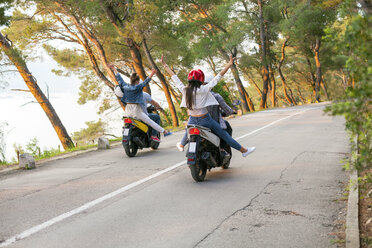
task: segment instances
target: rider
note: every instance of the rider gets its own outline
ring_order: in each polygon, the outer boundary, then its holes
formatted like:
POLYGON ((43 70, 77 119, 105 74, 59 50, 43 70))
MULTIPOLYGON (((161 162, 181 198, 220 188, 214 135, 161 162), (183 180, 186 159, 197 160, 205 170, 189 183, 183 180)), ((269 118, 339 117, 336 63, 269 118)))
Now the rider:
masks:
POLYGON ((221 128, 219 124, 209 116, 206 106, 219 104, 210 92, 212 88, 216 85, 221 78, 233 64, 235 59, 230 56, 230 60, 221 72, 206 85, 202 85, 204 81, 204 75, 201 70, 192 70, 188 75, 188 86, 184 85, 177 76, 164 61, 163 55, 162 57, 162 63, 167 72, 171 75, 172 79, 176 86, 183 94, 181 105, 181 107, 187 107, 190 116, 188 124, 195 124, 207 127, 209 128, 233 148, 240 151, 244 157, 245 157, 254 151, 256 147, 249 147, 247 148, 243 147, 229 135, 226 131, 221 128))
MULTIPOLYGON (((159 132, 163 132, 165 137, 173 133, 164 129, 150 118, 142 109, 141 104, 144 103, 143 94, 143 88, 150 82, 152 77, 158 70, 153 69, 149 77, 147 77, 144 81, 140 83, 140 78, 136 73, 132 73, 130 77, 130 84, 125 83, 124 81, 118 73, 116 67, 110 64, 110 68, 112 68, 119 83, 120 87, 123 91, 124 95, 120 100, 127 105, 126 106, 124 113, 127 116, 133 117, 138 119, 144 122, 150 126, 154 129, 159 132)), ((151 138, 155 141, 160 141, 156 136, 152 135, 151 138)))

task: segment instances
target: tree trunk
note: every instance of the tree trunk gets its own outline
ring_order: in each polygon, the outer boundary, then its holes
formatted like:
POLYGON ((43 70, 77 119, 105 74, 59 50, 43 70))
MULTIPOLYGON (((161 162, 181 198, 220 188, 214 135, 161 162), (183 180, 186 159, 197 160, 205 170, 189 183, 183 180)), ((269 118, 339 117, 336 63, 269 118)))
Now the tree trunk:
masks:
POLYGON ((241 97, 243 101, 243 107, 244 111, 249 112, 247 111, 254 112, 255 110, 255 108, 253 103, 249 95, 245 89, 241 81, 237 67, 234 63, 231 68, 233 75, 241 97))
POLYGON ((318 95, 319 93, 319 86, 321 86, 328 101, 329 99, 329 98, 326 86, 323 80, 323 77, 321 69, 320 58, 320 51, 321 41, 320 39, 316 39, 316 44, 314 50, 315 55, 314 58, 316 62, 316 73, 317 77, 316 80, 318 87, 318 95))
POLYGON ((295 105, 294 99, 291 96, 293 96, 292 94, 292 90, 290 89, 286 83, 286 80, 281 70, 281 67, 285 59, 285 48, 288 41, 288 39, 286 39, 283 43, 281 49, 281 58, 278 66, 278 70, 282 83, 283 91, 285 98, 289 104, 294 105, 295 105), (290 97, 288 94, 287 89, 289 90, 291 95, 290 97))
MULTIPOLYGON (((147 76, 146 75, 143 64, 142 60, 142 56, 139 49, 138 45, 130 38, 128 38, 124 37, 130 50, 130 52, 133 62, 133 66, 135 70, 139 76, 142 80, 145 80, 147 76)), ((144 89, 147 93, 151 95, 151 90, 149 85, 146 85, 144 89)))
MULTIPOLYGON (((112 90, 114 90, 114 86, 118 83, 115 78, 114 84, 109 80, 99 67, 96 56, 90 46, 87 38, 82 31, 78 29, 81 36, 80 38, 76 33, 72 32, 68 26, 65 23, 59 16, 52 12, 51 13, 57 21, 59 21, 61 25, 65 27, 66 31, 76 38, 77 42, 81 45, 82 45, 84 49, 88 56, 89 60, 90 63, 94 72, 97 76, 99 78, 112 90)), ((117 99, 122 108, 125 110, 125 106, 121 100, 121 99, 117 97, 117 99)))
MULTIPOLYGON (((114 7, 110 3, 109 1, 101 0, 100 1, 102 7, 105 11, 109 20, 118 32, 119 33, 121 37, 125 39, 130 51, 131 56, 133 61, 133 66, 136 72, 142 80, 145 80, 147 76, 146 75, 143 64, 142 59, 141 53, 140 53, 138 45, 130 38, 125 35, 122 31, 126 28, 125 25, 125 19, 129 16, 126 14, 123 19, 120 19, 118 15, 114 12, 114 7)), ((149 85, 145 85, 144 91, 150 94, 151 96, 151 90, 149 85)), ((128 4, 129 2, 130 1, 125 2, 128 4)))
POLYGON ((175 99, 178 105, 180 105, 182 98, 179 93, 175 91, 173 87, 170 87, 170 92, 173 98, 174 99, 175 99))
POLYGON ((324 92, 327 99, 328 101, 329 99, 329 97, 328 93, 327 88, 323 80, 323 78, 320 83, 320 85, 322 88, 324 92))
POLYGON ((297 90, 301 99, 304 104, 306 103, 306 101, 304 97, 303 98, 302 94, 300 90, 300 88, 297 84, 297 90))
POLYGON ((164 93, 168 103, 169 108, 172 118, 172 123, 174 127, 179 126, 178 118, 177 115, 176 110, 173 103, 169 89, 169 87, 166 81, 164 76, 159 69, 155 63, 149 50, 147 46, 146 39, 143 39, 143 48, 146 55, 148 61, 151 65, 153 68, 157 70, 157 75, 162 85, 164 93))
POLYGON ((263 80, 263 87, 260 104, 260 109, 264 109, 266 105, 267 99, 268 88, 269 80, 269 71, 267 63, 267 56, 266 39, 266 35, 264 25, 263 11, 262 0, 258 0, 259 14, 260 35, 261 60, 261 73, 263 80))
MULTIPOLYGON (((233 74, 235 82, 237 86, 240 96, 242 100, 243 106, 243 111, 248 112, 254 112, 255 110, 254 105, 250 98, 243 85, 240 78, 239 72, 235 64, 234 63, 231 67, 231 70, 233 74)), ((226 60, 230 59, 229 58, 228 53, 227 55, 226 51, 221 48, 219 50, 221 54, 224 58, 226 60)))
POLYGON ((208 56, 206 60, 207 60, 208 63, 214 74, 215 77, 217 74, 216 66, 211 56, 208 56))
POLYGON ((312 82, 311 85, 313 89, 313 96, 316 97, 316 81, 313 71, 311 62, 309 58, 307 56, 306 58, 309 69, 310 77, 312 82))
POLYGON ((258 93, 260 97, 262 94, 261 90, 251 75, 248 74, 250 73, 246 73, 247 76, 251 84, 253 84, 253 85, 258 93))
POLYGON ((114 84, 118 84, 118 83, 114 74, 112 70, 109 68, 105 51, 101 43, 98 39, 95 34, 79 21, 77 17, 73 14, 72 14, 66 9, 65 5, 62 4, 58 1, 54 1, 56 5, 57 6, 63 11, 66 16, 68 16, 75 26, 83 36, 89 40, 94 46, 97 52, 102 65, 111 81, 116 83, 114 84))
POLYGON ((275 79, 274 70, 272 67, 273 66, 268 67, 270 68, 270 79, 271 83, 270 92, 270 98, 272 105, 273 108, 277 107, 276 106, 276 83, 275 79))
POLYGON ((26 64, 22 57, 16 49, 12 48, 8 40, 0 33, 0 47, 16 67, 18 71, 22 77, 30 91, 42 108, 50 121, 60 140, 65 150, 66 149, 73 148, 74 145, 69 135, 53 107, 46 96, 44 94, 39 87, 36 80, 32 75, 28 69, 26 64))
POLYGON ((316 67, 316 82, 315 80, 316 101, 320 102, 320 85, 322 80, 321 63, 320 65, 319 52, 320 46, 321 44, 320 39, 316 39, 316 43, 314 49, 314 56, 316 67))

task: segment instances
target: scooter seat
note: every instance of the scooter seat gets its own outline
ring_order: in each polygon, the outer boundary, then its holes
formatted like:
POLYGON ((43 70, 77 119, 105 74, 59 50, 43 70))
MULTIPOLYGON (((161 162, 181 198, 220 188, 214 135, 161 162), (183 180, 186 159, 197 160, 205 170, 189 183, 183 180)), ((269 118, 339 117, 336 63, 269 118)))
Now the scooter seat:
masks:
POLYGON ((123 116, 123 120, 124 119, 128 118, 133 120, 132 124, 143 131, 143 132, 147 133, 147 132, 149 128, 147 124, 140 120, 133 117, 127 116, 123 116))
MULTIPOLYGON (((191 128, 198 128, 200 131, 200 136, 208 140, 216 146, 218 147, 220 143, 220 139, 217 135, 213 133, 211 129, 208 128, 203 126, 191 124, 192 125, 187 125, 187 130, 189 130, 191 128)), ((189 133, 188 131, 187 133, 189 133)))

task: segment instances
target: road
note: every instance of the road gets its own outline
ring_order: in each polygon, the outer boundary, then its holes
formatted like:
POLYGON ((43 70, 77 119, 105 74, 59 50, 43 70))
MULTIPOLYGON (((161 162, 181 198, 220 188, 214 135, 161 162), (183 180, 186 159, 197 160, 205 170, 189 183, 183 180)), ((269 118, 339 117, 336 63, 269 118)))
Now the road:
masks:
POLYGON ((121 146, 107 150, 93 151, 75 157, 49 162, 35 169, 0 176, 0 247, 206 247, 331 247, 332 232, 339 212, 345 204, 341 202, 344 184, 348 179, 348 174, 342 170, 341 160, 346 157, 350 149, 342 118, 323 115, 324 104, 318 104, 258 112, 229 120, 233 128, 233 136, 246 146, 256 146, 257 151, 245 158, 234 150, 231 166, 226 170, 216 168, 207 173, 205 182, 195 183, 185 162, 185 155, 176 149, 175 143, 181 139, 183 132, 178 132, 163 139, 159 149, 155 151, 144 149, 134 158, 127 158, 121 146))

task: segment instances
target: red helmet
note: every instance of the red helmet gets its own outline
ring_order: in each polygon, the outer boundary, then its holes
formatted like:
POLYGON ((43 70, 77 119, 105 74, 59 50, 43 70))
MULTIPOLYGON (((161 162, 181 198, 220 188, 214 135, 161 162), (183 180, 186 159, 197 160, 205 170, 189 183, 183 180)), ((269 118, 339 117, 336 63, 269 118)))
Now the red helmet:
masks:
POLYGON ((195 70, 191 70, 188 75, 188 81, 192 81, 194 80, 199 81, 203 83, 205 78, 203 71, 199 69, 195 70))

